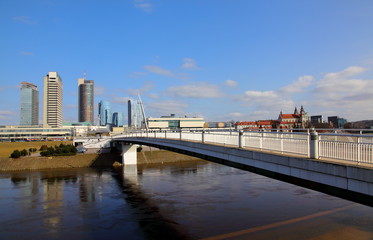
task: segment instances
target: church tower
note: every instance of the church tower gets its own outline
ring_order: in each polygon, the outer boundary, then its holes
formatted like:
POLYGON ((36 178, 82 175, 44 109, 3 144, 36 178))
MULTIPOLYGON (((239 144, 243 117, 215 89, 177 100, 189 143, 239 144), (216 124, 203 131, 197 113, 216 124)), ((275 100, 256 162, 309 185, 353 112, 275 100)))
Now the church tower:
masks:
POLYGON ((300 111, 300 118, 303 129, 309 121, 309 118, 307 112, 306 113, 303 107, 303 106, 302 104, 300 111))
POLYGON ((299 114, 297 108, 298 107, 295 107, 293 115, 294 114, 295 116, 295 114, 299 114))

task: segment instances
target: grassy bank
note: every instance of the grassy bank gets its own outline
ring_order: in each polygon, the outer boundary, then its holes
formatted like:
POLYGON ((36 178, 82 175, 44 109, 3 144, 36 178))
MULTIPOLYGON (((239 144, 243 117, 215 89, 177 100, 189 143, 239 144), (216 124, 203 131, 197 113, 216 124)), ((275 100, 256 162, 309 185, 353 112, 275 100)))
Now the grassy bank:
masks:
MULTIPOLYGON (((51 169, 68 168, 97 167, 111 167, 116 162, 120 162, 122 161, 120 153, 107 153, 101 154, 94 153, 90 154, 78 154, 74 156, 43 157, 21 157, 16 159, 8 158, 0 158, 0 172, 23 171, 51 169)), ((139 164, 144 164, 178 162, 197 160, 198 158, 188 156, 168 151, 158 150, 156 151, 145 151, 137 153, 138 161, 139 164)))
POLYGON ((38 142, 0 142, 0 158, 8 158, 13 151, 19 149, 17 150, 21 150, 25 149, 28 150, 31 148, 36 148, 38 151, 42 145, 52 146, 59 145, 62 143, 65 144, 72 144, 72 141, 42 141, 38 142))

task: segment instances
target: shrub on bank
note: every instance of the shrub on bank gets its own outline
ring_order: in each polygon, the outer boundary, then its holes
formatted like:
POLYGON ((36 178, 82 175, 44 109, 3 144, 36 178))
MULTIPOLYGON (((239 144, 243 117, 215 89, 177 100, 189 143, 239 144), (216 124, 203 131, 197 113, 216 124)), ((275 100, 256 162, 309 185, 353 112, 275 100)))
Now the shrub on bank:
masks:
POLYGON ((20 156, 27 156, 28 155, 28 151, 26 149, 22 149, 24 150, 21 150, 20 154, 22 155, 20 156))
POLYGON ((30 148, 29 151, 30 153, 35 152, 38 150, 35 148, 30 148))
POLYGON ((57 145, 54 147, 49 147, 45 150, 40 152, 40 155, 43 156, 47 157, 52 156, 67 156, 76 155, 77 151, 77 149, 72 145, 65 145, 61 143, 58 147, 57 145))
POLYGON ((19 158, 21 156, 21 152, 18 150, 14 150, 13 153, 12 152, 10 157, 13 158, 19 158))
POLYGON ((10 157, 13 158, 18 158, 22 156, 26 156, 30 153, 25 149, 24 149, 20 151, 18 150, 14 150, 13 153, 11 153, 10 157))
POLYGON ((48 148, 48 146, 46 145, 42 145, 39 150, 42 151, 46 151, 48 148))

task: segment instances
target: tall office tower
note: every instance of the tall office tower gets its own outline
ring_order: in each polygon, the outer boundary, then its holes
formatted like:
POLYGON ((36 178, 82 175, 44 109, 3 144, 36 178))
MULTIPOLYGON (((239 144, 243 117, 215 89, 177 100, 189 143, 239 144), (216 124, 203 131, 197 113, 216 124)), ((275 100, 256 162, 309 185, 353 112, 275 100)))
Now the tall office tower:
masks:
POLYGON ((20 125, 38 125, 39 121, 39 93, 38 88, 37 86, 30 83, 25 82, 21 82, 20 95, 21 99, 20 100, 20 125))
POLYGON ((110 106, 110 103, 106 101, 100 101, 98 106, 99 114, 99 119, 100 123, 99 124, 100 126, 104 126, 110 124, 112 124, 112 118, 110 106))
POLYGON ((63 102, 63 87, 62 80, 57 72, 49 72, 44 78, 44 89, 43 112, 43 125, 53 127, 62 127, 63 110, 62 106, 63 102))
POLYGON ((141 128, 143 125, 144 121, 144 117, 142 112, 141 105, 139 101, 130 99, 129 101, 128 99, 128 127, 137 128, 141 128))
POLYGON ((117 127, 122 127, 123 125, 123 113, 121 112, 117 112, 113 113, 113 125, 117 127))
POLYGON ((78 121, 80 122, 84 122, 89 121, 93 126, 94 122, 94 80, 85 80, 85 78, 79 78, 78 81, 78 121))

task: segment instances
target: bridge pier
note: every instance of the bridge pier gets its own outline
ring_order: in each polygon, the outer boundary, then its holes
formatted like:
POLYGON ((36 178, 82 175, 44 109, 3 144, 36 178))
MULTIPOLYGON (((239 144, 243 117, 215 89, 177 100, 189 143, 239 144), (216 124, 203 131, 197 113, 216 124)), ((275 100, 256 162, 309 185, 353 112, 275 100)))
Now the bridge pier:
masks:
POLYGON ((131 184, 136 185, 138 184, 138 174, 137 165, 125 165, 123 168, 123 174, 127 181, 128 180, 131 184))
POLYGON ((136 165, 137 163, 137 151, 138 145, 134 144, 126 144, 122 143, 122 164, 125 165, 136 165))

